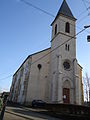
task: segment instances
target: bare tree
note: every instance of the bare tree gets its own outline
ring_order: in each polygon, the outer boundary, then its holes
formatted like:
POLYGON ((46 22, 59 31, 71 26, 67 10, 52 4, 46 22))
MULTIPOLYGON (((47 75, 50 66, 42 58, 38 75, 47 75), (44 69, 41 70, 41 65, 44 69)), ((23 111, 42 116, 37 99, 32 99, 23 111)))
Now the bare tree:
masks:
POLYGON ((85 77, 83 77, 83 81, 84 89, 84 93, 85 99, 87 102, 90 101, 90 79, 87 72, 86 74, 85 72, 85 77))

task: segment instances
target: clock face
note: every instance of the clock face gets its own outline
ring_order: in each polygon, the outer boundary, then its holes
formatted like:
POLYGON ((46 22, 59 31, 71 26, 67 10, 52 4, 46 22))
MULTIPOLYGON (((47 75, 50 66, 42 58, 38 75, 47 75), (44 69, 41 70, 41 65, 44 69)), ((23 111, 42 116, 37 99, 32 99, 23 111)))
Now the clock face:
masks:
POLYGON ((65 61, 63 64, 65 70, 69 70, 70 68, 70 62, 69 61, 65 61))

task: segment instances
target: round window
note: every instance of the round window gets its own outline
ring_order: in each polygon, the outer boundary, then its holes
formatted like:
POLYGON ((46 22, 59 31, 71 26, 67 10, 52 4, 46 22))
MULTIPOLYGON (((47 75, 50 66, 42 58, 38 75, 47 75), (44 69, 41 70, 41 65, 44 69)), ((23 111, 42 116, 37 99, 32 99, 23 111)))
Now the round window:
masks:
POLYGON ((63 63, 64 69, 66 69, 66 70, 70 69, 70 62, 66 61, 63 63))

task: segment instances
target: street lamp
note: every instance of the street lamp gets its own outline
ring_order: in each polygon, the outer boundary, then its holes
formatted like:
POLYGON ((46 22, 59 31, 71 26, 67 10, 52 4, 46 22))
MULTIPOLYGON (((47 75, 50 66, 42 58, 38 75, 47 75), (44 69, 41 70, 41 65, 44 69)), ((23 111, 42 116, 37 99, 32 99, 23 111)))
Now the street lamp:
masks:
POLYGON ((83 27, 86 29, 90 27, 90 25, 88 25, 83 27))
MULTIPOLYGON (((90 42, 90 35, 87 36, 87 41, 90 42)), ((86 29, 90 27, 90 25, 88 25, 83 27, 86 29)))
POLYGON ((87 41, 90 42, 90 35, 87 36, 87 41))

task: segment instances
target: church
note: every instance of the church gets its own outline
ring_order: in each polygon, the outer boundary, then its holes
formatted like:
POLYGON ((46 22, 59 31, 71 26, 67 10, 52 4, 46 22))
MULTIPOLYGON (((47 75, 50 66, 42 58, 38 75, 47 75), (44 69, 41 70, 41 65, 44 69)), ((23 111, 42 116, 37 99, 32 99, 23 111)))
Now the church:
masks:
POLYGON ((10 99, 11 101, 23 104, 27 104, 29 105, 34 100, 42 100, 48 103, 58 103, 73 104, 82 105, 83 103, 83 93, 82 74, 82 68, 78 63, 77 59, 76 58, 76 19, 73 15, 66 1, 67 0, 63 0, 62 4, 54 20, 51 24, 52 28, 51 43, 51 47, 33 54, 29 55, 19 68, 14 74, 10 91, 10 99))

